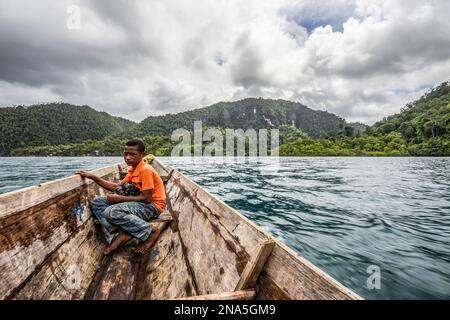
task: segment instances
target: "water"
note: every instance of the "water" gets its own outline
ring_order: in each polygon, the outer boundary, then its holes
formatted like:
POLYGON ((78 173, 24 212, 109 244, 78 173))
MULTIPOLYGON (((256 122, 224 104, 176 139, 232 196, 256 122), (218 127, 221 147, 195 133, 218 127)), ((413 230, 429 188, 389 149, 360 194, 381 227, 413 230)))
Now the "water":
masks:
MULTIPOLYGON (((198 183, 255 222, 335 278, 367 299, 450 299, 450 158, 281 158, 278 165, 267 159, 256 161, 223 164, 210 159, 202 163, 193 163, 186 159, 161 158, 163 162, 174 166, 198 183), (369 290, 367 284, 376 284, 368 271, 373 266, 380 269, 380 289, 369 290)), ((122 161, 120 157, 98 158, 0 158, 0 194, 49 180, 69 175, 77 169, 92 169, 122 161)))

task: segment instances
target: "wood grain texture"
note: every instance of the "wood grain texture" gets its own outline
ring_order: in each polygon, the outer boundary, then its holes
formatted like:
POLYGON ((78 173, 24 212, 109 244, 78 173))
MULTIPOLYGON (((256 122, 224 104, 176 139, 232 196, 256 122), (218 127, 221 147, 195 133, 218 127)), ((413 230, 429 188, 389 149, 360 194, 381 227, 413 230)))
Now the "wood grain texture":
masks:
POLYGON ((18 299, 50 299, 67 300, 82 299, 93 277, 97 270, 103 256, 104 244, 100 238, 99 234, 95 229, 92 217, 87 223, 80 227, 79 231, 45 260, 39 270, 28 279, 23 287, 11 298, 18 299))
MULTIPOLYGON (((0 207, 6 211, 0 212, 0 274, 0 298, 4 299, 17 295, 20 290, 26 286, 25 282, 40 272, 41 268, 45 268, 50 256, 83 229, 84 224, 90 220, 91 213, 89 203, 95 195, 101 194, 99 187, 94 184, 85 184, 78 175, 49 182, 42 187, 33 187, 6 194, 0 196, 0 207)), ((112 179, 116 176, 118 165, 96 170, 108 179, 112 179)), ((61 261, 60 265, 65 265, 65 261, 61 261)), ((75 245, 72 250, 79 250, 75 245)))
POLYGON ((277 244, 274 248, 264 268, 258 281, 259 290, 257 299, 269 300, 274 299, 279 300, 283 299, 304 300, 359 300, 362 298, 339 283, 314 265, 285 246, 281 244, 277 244))
POLYGON ((98 271, 90 285, 89 289, 84 298, 87 300, 129 300, 134 299, 137 279, 140 256, 131 251, 131 246, 125 245, 109 255, 104 257, 101 263, 97 267, 98 271))
POLYGON ((234 214, 234 210, 221 205, 216 199, 178 172, 174 172, 171 179, 167 184, 167 191, 173 211, 178 212, 178 229, 185 248, 185 253, 192 271, 194 279, 198 287, 199 294, 206 294, 233 291, 238 283, 240 276, 251 256, 256 253, 259 243, 265 240, 264 235, 247 224, 234 214))
MULTIPOLYGON (((165 179, 168 209, 158 220, 151 223, 163 230, 155 246, 147 255, 143 256, 130 252, 126 246, 106 258, 102 254, 105 246, 93 224, 89 204, 93 196, 105 194, 98 186, 77 176, 60 179, 0 196, 0 299, 172 299, 193 296, 202 300, 220 296, 224 299, 250 298, 269 299, 361 299, 358 295, 348 289, 292 250, 265 232, 255 224, 177 171, 155 159, 151 164, 165 179), (252 287, 256 284, 255 291, 243 291, 238 289, 252 287)), ((110 180, 118 179, 126 167, 122 165, 114 165, 93 172, 110 180)))
MULTIPOLYGON (((87 291, 84 297, 87 300, 128 300, 141 299, 136 297, 137 286, 144 281, 145 274, 140 269, 141 261, 145 256, 135 253, 132 249, 141 242, 136 239, 132 239, 115 251, 107 256, 105 256, 97 268, 98 270, 87 291)), ((160 229, 163 235, 169 222, 157 222, 153 220, 151 223, 152 227, 160 229)), ((160 235, 155 245, 158 245, 162 235, 160 235)))
POLYGON ((242 290, 238 291, 221 293, 215 294, 196 296, 195 296, 184 298, 176 299, 179 300, 230 300, 228 301, 235 300, 251 300, 255 298, 256 294, 256 293, 255 289, 249 289, 245 290, 242 290))
POLYGON ((250 288, 254 287, 259 276, 265 264, 275 245, 275 242, 271 240, 267 240, 260 245, 256 253, 247 264, 243 272, 237 285, 236 286, 235 291, 239 291, 250 288))
MULTIPOLYGON (((259 244, 267 239, 274 241, 275 245, 269 256, 257 282, 259 291, 256 298, 261 299, 362 299, 361 297, 341 284, 288 247, 268 234, 255 224, 204 190, 172 168, 161 164, 156 158, 152 165, 161 166, 165 173, 172 172, 171 176, 166 185, 174 211, 179 213, 179 224, 180 234, 185 241, 188 259, 194 272, 194 279, 198 278, 199 294, 208 294, 215 283, 219 283, 223 280, 217 277, 217 270, 220 274, 227 270, 213 267, 221 264, 222 259, 231 258, 223 253, 223 247, 216 246, 217 233, 211 232, 211 228, 216 231, 220 225, 220 235, 224 241, 229 239, 225 234, 232 234, 232 238, 239 244, 235 248, 244 249, 246 256, 235 269, 226 264, 229 268, 228 272, 241 275, 243 262, 254 256, 259 244), (205 253, 208 249, 215 252, 220 249, 219 259, 213 254, 213 261, 209 261, 205 253), (212 222, 210 226, 206 225, 205 220, 212 222), (203 238, 202 230, 208 235, 203 238), (202 220, 201 214, 208 218, 202 220), (210 280, 204 279, 209 275, 210 280)), ((215 292, 223 292, 230 291, 227 286, 237 279, 228 278, 215 292)))
POLYGON ((183 248, 178 233, 173 231, 172 228, 167 228, 161 235, 152 251, 142 257, 140 266, 139 279, 137 286, 137 290, 136 299, 151 300, 168 299, 172 299, 180 297, 185 297, 197 294, 195 285, 183 255, 183 248))
POLYGON ((152 222, 169 222, 174 220, 173 216, 171 215, 167 212, 164 212, 160 214, 160 216, 156 219, 152 220, 152 222))
MULTIPOLYGON (((95 183, 88 179, 84 178, 84 179, 77 175, 62 178, 39 184, 39 185, 26 188, 0 195, 0 220, 7 216, 28 209, 66 193, 83 186, 90 185, 95 185, 95 183)), ((123 165, 118 164, 116 165, 110 166, 91 171, 93 173, 101 177, 105 177, 109 179, 119 179, 119 170, 123 170, 123 165)))

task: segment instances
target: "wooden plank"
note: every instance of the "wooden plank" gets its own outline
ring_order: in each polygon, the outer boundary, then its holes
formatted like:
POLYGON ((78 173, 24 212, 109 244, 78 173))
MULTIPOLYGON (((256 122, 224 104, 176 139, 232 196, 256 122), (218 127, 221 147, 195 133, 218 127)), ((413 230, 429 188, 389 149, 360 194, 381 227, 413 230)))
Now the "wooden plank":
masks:
POLYGON ((161 179, 162 179, 163 183, 167 183, 169 181, 170 177, 169 175, 160 175, 161 179))
POLYGON ((267 240, 262 243, 261 244, 255 256, 254 255, 247 264, 235 289, 235 291, 238 291, 253 287, 255 285, 260 273, 264 266, 276 243, 272 240, 267 240))
MULTIPOLYGON (((27 286, 26 282, 33 278, 46 268, 46 261, 69 240, 75 238, 89 220, 91 215, 89 203, 94 196, 105 193, 96 184, 84 182, 78 175, 52 181, 36 186, 1 195, 0 196, 0 256, 0 298, 6 298, 15 296, 27 286)), ((114 179, 120 165, 115 165, 93 171, 108 179, 114 179)), ((64 264, 64 261, 60 261, 55 265, 64 264)), ((43 294, 36 291, 36 295, 43 294)))
POLYGON ((87 223, 81 227, 79 231, 47 258, 37 272, 30 277, 21 289, 9 298, 18 299, 82 299, 92 279, 103 256, 103 251, 105 247, 99 235, 94 228, 93 219, 89 219, 87 223))
POLYGON ((173 188, 180 184, 184 186, 184 191, 190 192, 203 202, 203 204, 209 208, 212 213, 219 217, 222 212, 226 213, 226 219, 221 219, 225 227, 233 233, 236 237, 245 239, 245 245, 251 246, 272 237, 260 227, 240 213, 204 189, 172 167, 162 164, 156 157, 151 164, 161 175, 170 175, 174 181, 167 185, 166 188, 171 197, 171 201, 173 205, 173 209, 178 212, 177 205, 181 199, 185 197, 185 195, 180 188, 173 188))
MULTIPOLYGON (((136 292, 137 284, 142 281, 139 277, 139 267, 143 256, 132 251, 132 247, 136 246, 140 241, 132 239, 121 247, 108 256, 105 256, 84 298, 87 300, 131 300, 136 298, 136 292)), ((151 225, 158 228, 163 232, 169 222, 159 222, 151 221, 151 225)))
POLYGON ((283 244, 277 242, 262 271, 258 281, 258 287, 259 289, 257 299, 269 300, 273 299, 278 300, 286 299, 303 300, 359 300, 363 298, 344 286, 305 259, 283 244))
POLYGON ((246 289, 248 290, 243 290, 231 292, 222 293, 205 295, 188 297, 186 298, 180 298, 176 300, 251 300, 255 298, 256 294, 256 293, 255 289, 246 289))
MULTIPOLYGON (((266 232, 261 229, 234 209, 216 197, 199 186, 180 172, 169 167, 165 170, 171 170, 173 179, 166 187, 167 193, 170 198, 174 211, 182 212, 178 207, 183 206, 183 201, 188 197, 195 206, 199 206, 211 216, 220 221, 220 225, 224 227, 236 240, 241 242, 244 247, 246 247, 246 251, 252 252, 256 245, 269 238, 266 232)), ((158 160, 156 158, 154 162, 158 160)))
MULTIPOLYGON (((239 279, 240 274, 248 260, 249 255, 231 235, 221 228, 216 218, 212 217, 209 220, 209 215, 203 213, 208 210, 201 205, 197 205, 195 200, 186 195, 179 203, 173 203, 179 211, 178 224, 179 231, 184 247, 185 254, 193 273, 194 280, 198 286, 199 294, 207 294, 233 290, 239 279)), ((172 198, 169 192, 169 199, 172 198)))
MULTIPOLYGON (((84 179, 77 175, 54 180, 34 186, 7 193, 0 195, 0 219, 4 218, 12 214, 26 210, 36 206, 37 205, 83 186, 90 185, 95 185, 95 183, 88 179, 84 179)), ((118 179, 122 165, 113 165, 92 171, 96 175, 109 179, 118 179)))
MULTIPOLYGON (((0 293, 0 297, 23 299, 79 299, 84 296, 99 299, 126 299, 137 297, 144 299, 170 299, 182 296, 228 292, 236 288, 242 279, 254 279, 260 258, 255 258, 256 264, 249 259, 258 256, 260 244, 271 237, 250 221, 179 173, 154 161, 153 165, 164 174, 173 173, 167 182, 168 206, 178 219, 172 223, 175 228, 164 231, 158 241, 159 256, 154 248, 147 256, 147 263, 143 264, 144 259, 121 255, 113 256, 97 274, 99 281, 91 295, 85 294, 100 260, 103 246, 90 232, 92 221, 86 202, 100 192, 96 185, 82 181, 78 176, 61 179, 38 186, 0 196, 0 293), (74 289, 71 285, 73 277, 71 266, 81 271, 80 282, 74 289), (72 216, 74 205, 79 202, 83 208, 81 215, 72 216)), ((356 299, 361 298, 282 244, 277 241, 258 279, 258 299, 356 299)), ((110 179, 118 177, 121 166, 111 166, 98 171, 110 179)), ((156 221, 151 224, 166 223, 170 221, 156 221)))
MULTIPOLYGON (((249 257, 254 255, 251 248, 258 248, 257 244, 266 239, 273 239, 276 244, 265 265, 258 281, 263 290, 257 294, 259 299, 361 299, 361 297, 344 286, 286 246, 273 238, 258 226, 224 203, 204 190, 175 170, 169 182, 166 187, 174 212, 179 212, 179 224, 180 233, 186 245, 187 256, 198 284, 200 294, 208 294, 214 292, 227 292, 233 290, 234 286, 228 290, 224 289, 235 281, 235 273, 242 274, 242 263, 247 262, 249 257), (217 233, 230 246, 225 248, 218 245, 217 233), (226 253, 230 247, 235 251, 235 257, 226 253), (235 261, 235 269, 228 264, 225 260, 235 261), (204 248, 221 253, 210 255, 204 248), (221 279, 217 274, 227 274, 227 279, 221 279), (232 236, 233 240, 229 242, 228 234, 232 236), (210 280, 203 278, 209 275, 210 280), (210 233, 212 228, 216 234, 210 233), (240 263, 236 256, 241 258, 240 263), (237 247, 232 247, 237 242, 237 247)), ((163 166, 165 172, 173 170, 168 166, 163 166)), ((156 158, 152 164, 158 166, 159 162, 156 158)))
POLYGON ((131 251, 130 245, 125 245, 109 255, 104 257, 96 275, 90 286, 85 298, 87 300, 108 300, 129 300, 134 299, 140 256, 131 251))
POLYGON ((169 176, 172 169, 170 166, 167 166, 162 163, 157 159, 155 158, 150 164, 158 173, 161 177, 166 176, 168 177, 169 176))
POLYGON ((238 283, 241 275, 251 256, 255 255, 261 243, 268 237, 235 214, 235 210, 227 206, 180 173, 175 170, 172 174, 172 178, 166 186, 168 200, 173 212, 178 212, 178 227, 182 241, 194 281, 197 285, 199 294, 207 294, 233 291, 238 283))
POLYGON ((173 216, 168 213, 169 212, 164 212, 160 214, 160 215, 157 219, 151 220, 152 223, 169 222, 174 220, 173 216))
POLYGON ((98 192, 98 187, 92 185, 77 188, 53 198, 45 202, 28 209, 0 217, 0 274, 0 298, 6 298, 14 292, 28 278, 34 273, 38 272, 44 261, 48 257, 79 230, 81 226, 88 221, 91 214, 88 203, 98 192))
POLYGON ((178 233, 170 228, 167 228, 161 235, 151 252, 144 256, 141 260, 139 275, 139 279, 136 294, 136 299, 151 300, 172 299, 189 296, 197 294, 196 287, 194 282, 190 274, 183 252, 183 248, 178 233))

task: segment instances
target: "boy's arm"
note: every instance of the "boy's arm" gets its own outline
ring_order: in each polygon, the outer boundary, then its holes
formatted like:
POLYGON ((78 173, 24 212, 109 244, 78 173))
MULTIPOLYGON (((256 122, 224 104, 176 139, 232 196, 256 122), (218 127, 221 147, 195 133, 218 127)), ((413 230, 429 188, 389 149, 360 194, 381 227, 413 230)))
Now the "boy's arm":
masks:
POLYGON ((107 190, 112 191, 117 187, 122 185, 126 182, 123 180, 117 183, 109 181, 106 180, 91 173, 83 171, 79 171, 75 173, 81 176, 81 177, 90 179, 92 180, 100 186, 107 190))

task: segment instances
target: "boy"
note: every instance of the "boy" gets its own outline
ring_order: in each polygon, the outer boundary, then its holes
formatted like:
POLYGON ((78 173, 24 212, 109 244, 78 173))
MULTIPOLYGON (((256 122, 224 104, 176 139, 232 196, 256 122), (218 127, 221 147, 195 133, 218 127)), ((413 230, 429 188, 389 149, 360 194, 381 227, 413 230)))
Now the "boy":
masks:
POLYGON ((134 195, 107 194, 107 197, 98 197, 93 200, 92 205, 93 214, 109 233, 120 231, 103 254, 107 255, 134 237, 141 240, 143 242, 132 249, 136 252, 143 254, 147 253, 156 241, 160 233, 159 229, 152 229, 148 221, 157 218, 164 209, 166 204, 165 191, 163 181, 154 168, 149 165, 144 158, 145 154, 145 145, 140 140, 129 140, 124 147, 124 160, 130 167, 126 176, 123 180, 118 183, 105 180, 88 172, 82 171, 76 172, 82 177, 91 179, 100 186, 110 191, 114 191, 118 187, 123 187, 126 183, 130 183, 138 188, 138 192, 134 195))

